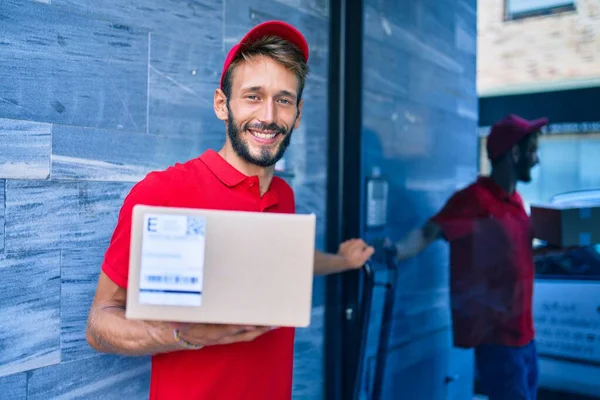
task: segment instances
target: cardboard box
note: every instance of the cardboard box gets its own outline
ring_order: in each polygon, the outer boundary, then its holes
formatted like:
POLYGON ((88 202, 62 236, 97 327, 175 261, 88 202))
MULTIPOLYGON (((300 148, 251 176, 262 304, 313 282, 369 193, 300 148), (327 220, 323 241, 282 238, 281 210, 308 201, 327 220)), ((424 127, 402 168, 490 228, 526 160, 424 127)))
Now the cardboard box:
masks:
POLYGON ((600 205, 596 206, 571 204, 567 205, 553 204, 531 205, 531 218, 536 238, 543 240, 553 245, 565 247, 574 246, 585 246, 600 243, 600 205))
POLYGON ((315 232, 316 218, 314 214, 308 215, 191 209, 145 206, 137 205, 133 210, 130 263, 126 313, 127 319, 286 327, 305 327, 309 325, 311 317, 315 232))

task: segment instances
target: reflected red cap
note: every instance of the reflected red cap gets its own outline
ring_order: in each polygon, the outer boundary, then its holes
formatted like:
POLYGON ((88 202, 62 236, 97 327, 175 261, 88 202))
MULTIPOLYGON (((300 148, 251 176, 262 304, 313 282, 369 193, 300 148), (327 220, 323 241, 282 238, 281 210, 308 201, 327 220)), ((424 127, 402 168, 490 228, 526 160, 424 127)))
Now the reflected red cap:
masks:
POLYGON ((226 58, 223 67, 220 84, 220 88, 223 89, 223 84, 224 78, 229 67, 233 61, 243 48, 244 44, 257 40, 265 36, 274 36, 279 37, 293 44, 299 48, 304 57, 304 61, 308 63, 309 51, 307 41, 300 31, 291 25, 281 21, 274 20, 261 23, 253 28, 241 39, 239 43, 233 46, 226 58))
POLYGON ((530 134, 540 130, 544 126, 548 124, 548 118, 544 117, 533 120, 527 120, 516 115, 511 114, 493 125, 487 139, 487 150, 489 159, 494 160, 509 150, 523 138, 530 134))

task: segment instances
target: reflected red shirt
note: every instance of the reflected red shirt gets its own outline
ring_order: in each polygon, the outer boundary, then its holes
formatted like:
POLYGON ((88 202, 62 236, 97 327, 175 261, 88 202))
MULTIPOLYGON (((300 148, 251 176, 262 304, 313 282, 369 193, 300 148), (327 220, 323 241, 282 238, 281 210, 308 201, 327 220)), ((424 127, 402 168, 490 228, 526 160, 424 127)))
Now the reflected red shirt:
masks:
MULTIPOLYGON (((157 400, 173 399, 216 400, 246 399, 250 400, 277 399, 290 399, 292 387, 294 328, 282 328, 270 332, 251 342, 209 347, 196 351, 182 351, 152 356, 150 399, 157 400)), ((104 273, 120 287, 127 288, 132 208, 137 204, 180 207, 281 213, 295 213, 294 192, 284 180, 274 177, 269 190, 261 197, 259 190, 259 182, 256 176, 248 177, 237 170, 211 149, 200 157, 159 172, 153 172, 135 186, 125 200, 102 266, 104 273)))
POLYGON ((475 183, 453 195, 439 213, 431 219, 440 226, 444 236, 450 243, 450 281, 454 342, 457 347, 469 348, 482 344, 498 344, 510 346, 522 346, 533 340, 534 334, 532 311, 532 300, 535 271, 532 246, 533 230, 530 219, 525 210, 520 196, 516 191, 509 195, 490 178, 481 177, 475 183))

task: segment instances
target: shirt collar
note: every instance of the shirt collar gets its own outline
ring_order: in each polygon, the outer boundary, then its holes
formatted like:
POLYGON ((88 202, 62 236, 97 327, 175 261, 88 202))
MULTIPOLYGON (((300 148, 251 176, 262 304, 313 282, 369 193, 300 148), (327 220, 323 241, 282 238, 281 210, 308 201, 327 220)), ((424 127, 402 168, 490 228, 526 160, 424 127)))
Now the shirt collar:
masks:
MULTIPOLYGON (((250 181, 247 183, 254 185, 259 185, 259 181, 256 176, 250 177, 244 174, 238 170, 229 163, 220 155, 216 151, 209 149, 200 156, 200 160, 205 164, 222 183, 229 187, 233 187, 245 181, 250 181)), ((263 206, 265 209, 279 203, 279 197, 275 189, 273 191, 273 182, 272 182, 269 189, 262 197, 263 206)))
POLYGON ((248 177, 234 167, 218 154, 215 150, 209 149, 200 156, 200 160, 212 171, 214 175, 226 185, 232 187, 237 185, 247 179, 248 177))
POLYGON ((520 197, 516 190, 511 194, 508 193, 501 187, 490 177, 479 176, 477 183, 480 185, 493 195, 496 198, 503 201, 509 201, 516 204, 521 204, 520 197))

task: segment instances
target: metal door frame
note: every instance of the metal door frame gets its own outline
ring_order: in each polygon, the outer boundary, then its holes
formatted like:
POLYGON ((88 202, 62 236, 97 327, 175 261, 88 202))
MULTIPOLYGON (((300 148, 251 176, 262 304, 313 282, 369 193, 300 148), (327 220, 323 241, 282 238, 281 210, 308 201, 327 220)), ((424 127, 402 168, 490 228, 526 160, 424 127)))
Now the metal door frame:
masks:
MULTIPOLYGON (((363 0, 330 0, 330 35, 328 127, 329 131, 327 205, 327 250, 335 253, 341 241, 362 235, 363 195, 362 163, 362 115, 363 19, 363 0)), ((326 277, 324 398, 328 400, 342 400, 351 398, 355 384, 359 351, 358 347, 360 331, 358 324, 359 291, 361 282, 360 271, 353 271, 326 277)))

